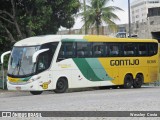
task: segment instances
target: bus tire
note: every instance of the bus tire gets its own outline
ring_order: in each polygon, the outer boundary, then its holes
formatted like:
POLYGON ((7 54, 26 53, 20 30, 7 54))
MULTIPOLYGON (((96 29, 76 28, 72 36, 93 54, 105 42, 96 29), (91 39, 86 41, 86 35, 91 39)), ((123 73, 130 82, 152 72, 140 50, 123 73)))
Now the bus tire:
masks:
POLYGON ((65 93, 67 91, 68 87, 68 82, 66 78, 59 78, 56 85, 56 89, 53 91, 56 93, 65 93))
POLYGON ((132 75, 128 74, 126 74, 124 79, 124 83, 123 88, 128 89, 132 87, 133 83, 133 79, 132 75))
POLYGON ((33 95, 38 95, 42 94, 43 91, 31 91, 29 92, 33 95))
POLYGON ((137 73, 136 78, 133 82, 133 87, 136 88, 141 88, 142 85, 144 81, 144 78, 142 74, 138 74, 137 73))

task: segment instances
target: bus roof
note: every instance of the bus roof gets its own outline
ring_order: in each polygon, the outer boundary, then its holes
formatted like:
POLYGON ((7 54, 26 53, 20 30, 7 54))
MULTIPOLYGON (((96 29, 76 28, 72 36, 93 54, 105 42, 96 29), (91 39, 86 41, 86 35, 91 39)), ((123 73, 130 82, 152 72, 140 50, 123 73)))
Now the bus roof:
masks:
POLYGON ((90 42, 159 42, 157 40, 151 39, 144 39, 130 38, 116 38, 104 36, 100 36, 90 35, 92 36, 88 35, 83 37, 85 38, 83 39, 85 39, 90 42))
POLYGON ((45 43, 54 42, 58 42, 62 40, 65 42, 84 41, 83 42, 85 41, 92 42, 158 42, 157 40, 151 39, 143 39, 127 38, 114 38, 105 36, 97 35, 85 35, 87 36, 83 35, 44 35, 46 36, 41 36, 31 37, 24 39, 14 44, 16 45, 13 46, 27 46, 40 45, 45 43))
POLYGON ((63 39, 83 39, 83 36, 85 35, 45 35, 43 36, 39 36, 31 37, 21 40, 14 44, 14 46, 26 46, 39 45, 51 42, 58 42, 62 40, 63 39))

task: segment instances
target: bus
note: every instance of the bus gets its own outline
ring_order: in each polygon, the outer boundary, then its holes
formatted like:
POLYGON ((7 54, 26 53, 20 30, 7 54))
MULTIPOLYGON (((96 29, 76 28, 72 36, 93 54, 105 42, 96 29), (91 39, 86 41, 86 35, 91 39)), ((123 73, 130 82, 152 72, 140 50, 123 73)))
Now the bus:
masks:
POLYGON ((13 90, 30 91, 31 94, 36 95, 40 94, 46 90, 53 90, 57 93, 62 93, 66 92, 69 88, 76 88, 114 86, 119 86, 125 88, 140 88, 143 83, 148 83, 156 81, 158 78, 158 43, 156 40, 148 39, 114 38, 109 37, 105 36, 87 35, 48 35, 44 36, 40 36, 27 38, 20 41, 14 44, 10 57, 8 65, 7 84, 8 90, 13 90))

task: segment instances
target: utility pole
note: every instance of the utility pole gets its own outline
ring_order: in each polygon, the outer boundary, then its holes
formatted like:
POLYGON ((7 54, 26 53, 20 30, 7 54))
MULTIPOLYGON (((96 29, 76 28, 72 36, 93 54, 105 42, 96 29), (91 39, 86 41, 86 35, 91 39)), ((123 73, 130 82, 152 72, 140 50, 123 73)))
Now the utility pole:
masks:
POLYGON ((129 29, 129 39, 131 36, 131 23, 130 10, 130 0, 128 0, 128 17, 129 29))
POLYGON ((84 8, 84 20, 85 24, 84 22, 85 26, 85 34, 87 34, 87 30, 86 17, 86 2, 87 1, 83 0, 84 8))

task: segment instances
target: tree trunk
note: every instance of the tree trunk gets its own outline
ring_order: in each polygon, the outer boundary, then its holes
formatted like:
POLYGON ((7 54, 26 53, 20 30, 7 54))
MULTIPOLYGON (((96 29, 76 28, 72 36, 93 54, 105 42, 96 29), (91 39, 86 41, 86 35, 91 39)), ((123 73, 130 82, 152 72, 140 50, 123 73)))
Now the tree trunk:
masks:
POLYGON ((15 26, 18 33, 18 37, 19 39, 23 39, 23 36, 19 26, 16 19, 14 19, 15 26))
POLYGON ((8 33, 8 37, 9 37, 11 42, 16 42, 16 41, 11 33, 6 27, 2 25, 2 26, 6 31, 7 35, 8 33))
POLYGON ((96 23, 96 30, 98 36, 99 34, 99 25, 100 24, 96 23))
POLYGON ((88 34, 87 26, 86 21, 86 2, 87 1, 83 0, 84 6, 84 16, 85 28, 85 34, 88 34))
POLYGON ((16 11, 15 4, 14 0, 11 0, 12 8, 13 12, 12 10, 13 14, 13 19, 16 29, 18 33, 18 37, 19 39, 23 39, 23 36, 17 21, 16 16, 16 11))

